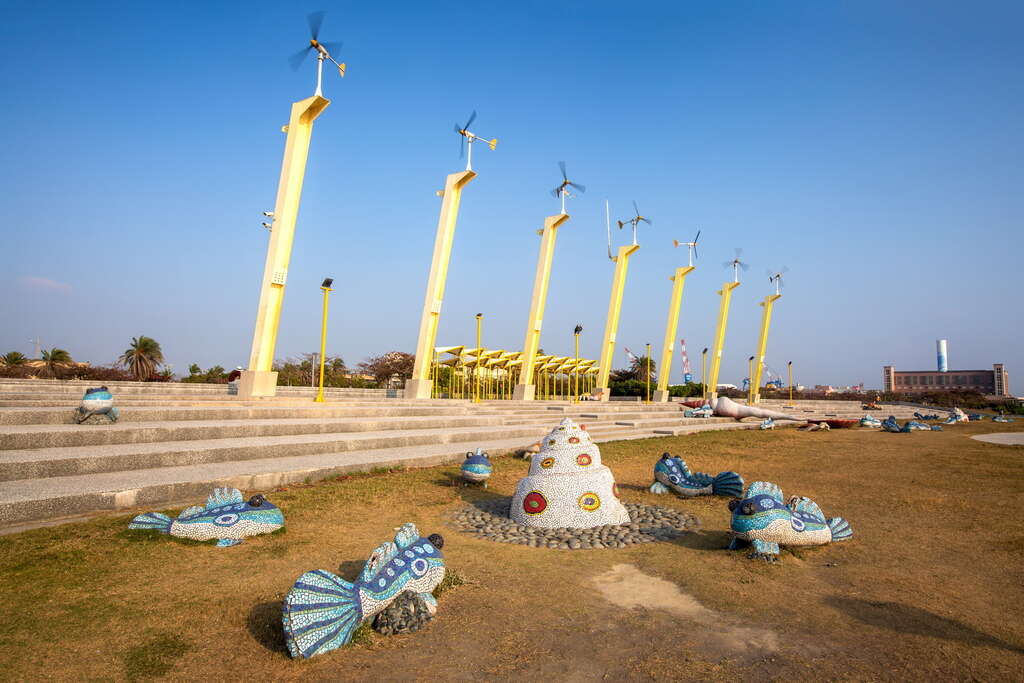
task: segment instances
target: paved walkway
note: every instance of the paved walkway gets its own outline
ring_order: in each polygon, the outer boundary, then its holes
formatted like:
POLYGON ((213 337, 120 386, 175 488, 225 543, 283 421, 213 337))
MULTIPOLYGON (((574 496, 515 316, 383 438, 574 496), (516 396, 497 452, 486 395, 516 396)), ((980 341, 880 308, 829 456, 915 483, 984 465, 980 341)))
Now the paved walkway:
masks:
POLYGON ((972 436, 971 438, 986 442, 1004 445, 1013 445, 1024 446, 1024 432, 1014 432, 1012 433, 996 433, 972 436))

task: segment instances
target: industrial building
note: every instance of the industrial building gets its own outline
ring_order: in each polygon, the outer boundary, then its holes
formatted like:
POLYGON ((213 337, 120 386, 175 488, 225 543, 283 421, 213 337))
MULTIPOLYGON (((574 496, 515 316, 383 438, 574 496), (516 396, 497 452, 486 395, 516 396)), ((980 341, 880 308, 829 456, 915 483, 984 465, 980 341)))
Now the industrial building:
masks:
POLYGON ((992 370, 948 370, 946 340, 937 340, 937 370, 925 371, 897 371, 894 366, 883 366, 883 392, 920 393, 939 391, 952 391, 956 390, 973 391, 992 396, 1010 396, 1008 375, 1002 363, 993 364, 992 370))

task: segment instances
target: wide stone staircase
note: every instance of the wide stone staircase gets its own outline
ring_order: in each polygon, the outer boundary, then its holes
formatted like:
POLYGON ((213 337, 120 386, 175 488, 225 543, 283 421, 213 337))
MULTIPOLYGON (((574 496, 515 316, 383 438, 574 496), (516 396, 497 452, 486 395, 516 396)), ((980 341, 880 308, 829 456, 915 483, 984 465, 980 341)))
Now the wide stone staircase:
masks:
MULTIPOLYGON (((636 402, 527 402, 411 401, 343 390, 328 390, 326 403, 313 404, 311 388, 289 387, 274 399, 244 400, 228 395, 225 385, 108 383, 122 416, 116 425, 96 416, 81 426, 73 423, 73 412, 89 382, 63 382, 0 380, 0 527, 10 530, 33 524, 94 513, 201 500, 215 486, 231 486, 250 492, 352 472, 401 466, 425 466, 460 460, 466 452, 481 446, 493 455, 514 452, 538 440, 566 415, 585 424, 596 442, 685 434, 701 431, 757 428, 757 421, 683 418, 679 404, 644 404, 636 402)), ((838 416, 860 416, 859 405, 838 406, 838 402, 823 402, 828 406, 765 406, 812 419, 838 410, 838 416)), ((901 408, 894 415, 912 414, 913 409, 901 408)))

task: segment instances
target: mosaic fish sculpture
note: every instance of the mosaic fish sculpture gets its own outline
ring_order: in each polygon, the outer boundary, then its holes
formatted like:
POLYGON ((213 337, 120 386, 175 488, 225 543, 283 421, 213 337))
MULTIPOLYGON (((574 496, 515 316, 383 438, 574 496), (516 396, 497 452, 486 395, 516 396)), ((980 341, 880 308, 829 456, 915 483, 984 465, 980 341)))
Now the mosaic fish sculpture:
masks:
POLYGON ((105 385, 97 388, 89 388, 85 391, 80 405, 76 410, 75 419, 77 423, 81 424, 94 415, 105 415, 113 423, 119 419, 119 410, 114 404, 112 396, 105 385))
POLYGON ((808 498, 796 496, 785 503, 781 489, 774 483, 762 481, 750 483, 745 499, 729 501, 729 508, 732 512, 731 531, 733 538, 729 546, 729 550, 738 550, 748 545, 753 548, 748 557, 773 562, 778 559, 780 546, 812 546, 851 539, 853 533, 849 523, 841 517, 827 519, 816 503, 808 498))
POLYGON ((971 421, 977 421, 981 420, 983 416, 981 414, 973 413, 968 415, 968 420, 971 421))
POLYGON ((889 415, 885 420, 881 422, 881 427, 885 432, 898 433, 903 431, 893 415, 889 415))
POLYGON ((192 506, 183 510, 177 518, 173 519, 161 513, 151 512, 137 516, 129 524, 128 529, 155 529, 163 533, 182 538, 199 541, 218 539, 217 547, 227 547, 237 545, 246 537, 273 532, 285 525, 282 511, 257 493, 246 502, 238 489, 218 488, 209 497, 205 506, 192 506))
POLYGON ((483 487, 487 489, 487 479, 491 476, 493 469, 489 456, 483 449, 478 447, 475 453, 471 452, 467 452, 466 457, 461 466, 460 471, 462 477, 466 482, 475 483, 483 483, 483 487))
POLYGON ((774 418, 769 417, 762 421, 759 426, 759 430, 774 430, 775 426, 774 418))
POLYGON ((374 550, 357 580, 352 584, 325 570, 309 571, 300 576, 286 596, 282 609, 282 622, 288 650, 292 657, 308 658, 338 648, 350 642, 353 633, 361 623, 384 610, 405 590, 420 594, 433 614, 437 604, 431 592, 444 578, 445 568, 442 552, 443 538, 436 534, 423 538, 413 523, 407 523, 398 529, 393 541, 387 541, 374 550))
POLYGON ((906 423, 905 427, 909 428, 910 431, 920 430, 921 431, 931 431, 931 426, 922 422, 915 420, 911 420, 906 423))
POLYGON ((864 417, 861 418, 859 423, 861 427, 872 428, 879 428, 882 426, 882 422, 876 418, 865 414, 864 417))
POLYGON ((922 421, 935 420, 939 419, 939 414, 923 414, 919 412, 914 412, 914 417, 918 420, 922 421))
POLYGON ((1009 423, 1015 421, 1011 418, 1008 418, 1002 415, 997 415, 992 417, 993 422, 1005 423, 1009 423))
POLYGON ((713 409, 714 415, 721 417, 731 417, 739 421, 746 417, 771 418, 777 421, 791 421, 802 422, 806 419, 767 409, 739 404, 724 396, 709 400, 708 405, 713 409))
POLYGON ((681 496, 688 497, 703 495, 717 495, 739 497, 743 490, 743 478, 733 471, 724 471, 713 477, 702 472, 691 472, 685 462, 679 457, 664 453, 654 467, 654 481, 649 490, 654 494, 664 494, 671 490, 681 496))
POLYGON ((951 413, 947 418, 942 424, 955 424, 959 421, 956 415, 951 413))
POLYGON ((712 409, 708 404, 695 409, 684 410, 684 417, 691 418, 709 418, 714 414, 712 409))

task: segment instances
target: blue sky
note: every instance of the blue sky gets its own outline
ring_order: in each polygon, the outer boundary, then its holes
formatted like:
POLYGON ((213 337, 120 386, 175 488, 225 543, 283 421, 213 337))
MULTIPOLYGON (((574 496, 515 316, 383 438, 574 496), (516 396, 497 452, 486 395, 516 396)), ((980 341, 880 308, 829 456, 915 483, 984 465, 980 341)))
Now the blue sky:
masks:
POLYGON ((648 341, 659 354, 673 271, 686 257, 671 244, 703 230, 698 268, 687 280, 680 327, 699 373, 699 350, 711 344, 725 262, 739 246, 752 266, 734 296, 720 381, 740 382, 756 342, 761 300, 770 290, 764 270, 790 266, 783 297, 776 305, 766 362, 780 371, 793 359, 797 382, 879 385, 883 363, 906 369, 933 369, 935 338, 949 338, 950 369, 986 368, 1003 361, 1019 394, 1024 358, 1020 268, 1024 135, 1024 48, 1019 38, 1024 6, 1017 2, 728 2, 122 3, 4 3, 0 39, 3 235, 0 257, 0 350, 31 352, 34 335, 84 361, 111 363, 135 334, 155 337, 178 373, 191 364, 247 364, 267 241, 260 213, 273 205, 290 103, 313 93, 314 60, 293 73, 286 58, 306 44, 306 13, 326 9, 322 39, 342 41, 348 76, 327 78, 324 94, 333 100, 314 130, 276 357, 294 356, 319 347, 321 278, 334 276, 328 348, 351 364, 386 350, 414 350, 444 176, 461 168, 453 125, 478 109, 477 133, 500 138, 497 150, 474 153, 475 178, 464 194, 438 344, 473 343, 474 313, 485 313, 484 345, 518 350, 522 344, 543 217, 559 210, 548 192, 559 181, 558 159, 589 192, 570 203, 571 221, 560 230, 541 344, 548 352, 571 353, 572 327, 582 321, 584 355, 598 355, 613 268, 605 256, 604 198, 624 218, 634 198, 655 223, 640 230, 641 249, 632 260, 618 340, 636 352, 648 341))

